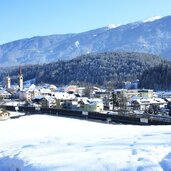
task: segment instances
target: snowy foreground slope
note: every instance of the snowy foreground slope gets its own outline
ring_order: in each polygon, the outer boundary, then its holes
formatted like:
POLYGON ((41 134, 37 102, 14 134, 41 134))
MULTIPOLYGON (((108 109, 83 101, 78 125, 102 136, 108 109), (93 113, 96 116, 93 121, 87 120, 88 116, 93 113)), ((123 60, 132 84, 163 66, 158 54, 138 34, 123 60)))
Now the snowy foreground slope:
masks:
POLYGON ((77 120, 65 118, 42 115, 36 115, 32 116, 27 116, 12 120, 2 121, 0 123, 0 171, 115 171, 119 170, 124 171, 163 171, 171 171, 171 126, 142 126, 120 125, 113 125, 103 124, 81 120, 77 120))

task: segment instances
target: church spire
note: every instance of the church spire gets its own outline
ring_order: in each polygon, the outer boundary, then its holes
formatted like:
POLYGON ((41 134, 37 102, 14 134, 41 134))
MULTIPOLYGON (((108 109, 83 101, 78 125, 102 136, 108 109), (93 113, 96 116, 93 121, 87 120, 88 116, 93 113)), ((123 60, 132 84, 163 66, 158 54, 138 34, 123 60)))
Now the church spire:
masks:
POLYGON ((19 70, 18 74, 21 75, 22 75, 22 69, 20 64, 19 66, 19 70))
POLYGON ((23 82, 22 69, 20 65, 19 65, 18 78, 18 82, 19 90, 22 91, 24 87, 23 82))

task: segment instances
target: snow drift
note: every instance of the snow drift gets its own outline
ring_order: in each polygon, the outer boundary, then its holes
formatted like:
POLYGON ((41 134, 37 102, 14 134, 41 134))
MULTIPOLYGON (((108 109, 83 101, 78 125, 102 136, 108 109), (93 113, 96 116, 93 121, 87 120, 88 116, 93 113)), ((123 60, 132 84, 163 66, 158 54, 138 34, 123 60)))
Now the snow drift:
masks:
POLYGON ((79 120, 42 115, 33 115, 31 116, 24 116, 18 119, 9 120, 0 122, 0 171, 78 171, 82 170, 87 171, 103 171, 124 170, 131 171, 138 170, 171 171, 171 126, 142 126, 120 125, 111 125, 79 120))

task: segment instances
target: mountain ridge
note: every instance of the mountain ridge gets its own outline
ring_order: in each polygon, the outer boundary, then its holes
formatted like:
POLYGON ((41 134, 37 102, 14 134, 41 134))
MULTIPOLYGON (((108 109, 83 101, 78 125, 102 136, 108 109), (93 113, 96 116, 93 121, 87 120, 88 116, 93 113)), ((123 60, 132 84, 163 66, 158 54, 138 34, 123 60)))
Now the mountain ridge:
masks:
POLYGON ((138 22, 130 23, 113 28, 104 27, 80 33, 62 34, 55 34, 47 36, 35 36, 31 38, 27 38, 10 42, 6 44, 0 45, 0 65, 9 66, 13 65, 26 64, 40 64, 54 62, 60 60, 68 60, 84 54, 95 53, 111 52, 116 51, 137 52, 141 52, 153 54, 163 56, 171 60, 171 16, 167 16, 160 19, 148 22, 138 22))

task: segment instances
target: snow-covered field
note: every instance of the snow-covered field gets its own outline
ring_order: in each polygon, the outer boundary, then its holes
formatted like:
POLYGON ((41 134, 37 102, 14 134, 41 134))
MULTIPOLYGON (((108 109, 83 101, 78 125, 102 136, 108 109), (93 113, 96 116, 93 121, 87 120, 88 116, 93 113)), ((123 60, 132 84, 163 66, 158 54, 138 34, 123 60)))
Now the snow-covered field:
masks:
POLYGON ((0 171, 118 171, 163 171, 171 171, 171 126, 142 126, 120 125, 113 125, 103 124, 81 120, 72 119, 57 117, 42 115, 34 115, 30 116, 24 116, 17 119, 9 120, 0 122, 0 171))

